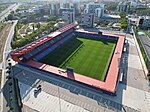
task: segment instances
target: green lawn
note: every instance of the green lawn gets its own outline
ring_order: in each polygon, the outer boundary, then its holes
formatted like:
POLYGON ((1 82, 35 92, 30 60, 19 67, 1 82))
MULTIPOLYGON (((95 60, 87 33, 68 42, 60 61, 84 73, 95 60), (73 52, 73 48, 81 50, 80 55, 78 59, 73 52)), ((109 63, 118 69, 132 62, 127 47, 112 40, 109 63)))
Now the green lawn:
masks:
POLYGON ((9 7, 9 4, 0 4, 0 13, 9 7))
POLYGON ((0 23, 0 33, 5 25, 4 23, 0 23))
POLYGON ((108 42, 104 42, 97 40, 93 40, 82 38, 72 38, 48 55, 41 60, 39 61, 41 62, 55 66, 65 69, 66 69, 67 66, 73 68, 75 72, 93 78, 103 81, 104 81, 107 70, 115 47, 115 43, 108 42))

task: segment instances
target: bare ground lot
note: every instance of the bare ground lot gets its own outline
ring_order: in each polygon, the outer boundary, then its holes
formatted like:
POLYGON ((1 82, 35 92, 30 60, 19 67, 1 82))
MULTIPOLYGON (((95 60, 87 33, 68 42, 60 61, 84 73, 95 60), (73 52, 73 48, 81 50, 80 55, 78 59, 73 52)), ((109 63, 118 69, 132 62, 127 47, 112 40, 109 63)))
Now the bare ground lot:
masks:
POLYGON ((12 24, 11 23, 7 23, 4 27, 0 33, 0 64, 2 62, 3 54, 3 52, 6 40, 9 34, 10 30, 12 26, 12 24))

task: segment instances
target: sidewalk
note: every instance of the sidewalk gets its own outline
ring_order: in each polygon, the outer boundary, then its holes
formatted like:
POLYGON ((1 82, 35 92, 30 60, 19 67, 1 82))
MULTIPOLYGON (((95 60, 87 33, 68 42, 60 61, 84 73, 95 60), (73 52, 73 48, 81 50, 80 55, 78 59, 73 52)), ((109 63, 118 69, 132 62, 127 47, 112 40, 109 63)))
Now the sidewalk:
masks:
MULTIPOLYGON (((14 34, 14 30, 15 26, 16 25, 18 21, 14 21, 14 23, 10 31, 9 30, 9 35, 8 36, 4 47, 3 56, 3 60, 2 64, 3 62, 2 68, 3 68, 2 72, 1 85, 1 91, 4 87, 5 85, 6 87, 5 82, 6 84, 6 79, 5 70, 7 62, 6 61, 6 54, 10 49, 11 51, 11 47, 10 44, 14 34)), ((2 111, 6 109, 7 111, 6 107, 4 107, 8 104, 7 103, 4 98, 3 92, 1 92, 0 96, 1 94, 0 98, 1 96, 1 102, 0 103, 1 107, 0 111, 2 112, 4 112, 2 111)))
POLYGON ((0 63, 0 69, 2 69, 2 63, 0 63))
POLYGON ((132 29, 133 35, 136 45, 138 51, 138 55, 139 55, 142 66, 142 67, 144 71, 146 79, 147 78, 148 70, 146 66, 145 62, 142 55, 139 45, 136 38, 135 34, 133 30, 133 27, 132 29))

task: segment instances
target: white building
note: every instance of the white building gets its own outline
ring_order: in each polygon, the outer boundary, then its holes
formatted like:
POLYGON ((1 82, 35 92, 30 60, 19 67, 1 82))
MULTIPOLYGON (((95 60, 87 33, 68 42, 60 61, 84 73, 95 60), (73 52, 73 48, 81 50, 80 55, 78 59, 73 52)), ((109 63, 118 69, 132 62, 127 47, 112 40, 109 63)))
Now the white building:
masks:
POLYGON ((61 17, 63 12, 73 12, 74 14, 75 10, 72 8, 60 8, 59 11, 59 16, 61 17))
POLYGON ((130 9, 142 9, 147 7, 148 6, 144 3, 142 3, 138 1, 131 1, 130 5, 130 9))
POLYGON ((71 24, 71 23, 75 22, 75 16, 74 12, 66 11, 64 12, 62 12, 62 17, 63 21, 67 23, 67 24, 71 24))
POLYGON ((95 17, 99 18, 103 16, 104 14, 104 9, 100 7, 101 8, 96 8, 95 11, 95 17))
POLYGON ((81 18, 81 26, 88 27, 93 27, 94 23, 94 15, 95 17, 94 13, 85 13, 87 14, 83 14, 81 18))
POLYGON ((137 1, 132 1, 128 0, 130 1, 123 1, 118 4, 118 11, 123 12, 121 11, 128 13, 130 9, 131 10, 142 9, 147 7, 147 4, 137 1))
POLYGON ((49 3, 50 9, 50 15, 54 16, 58 16, 59 11, 58 13, 59 10, 58 10, 60 7, 60 3, 51 3, 50 5, 49 3))
POLYGON ((88 5, 87 3, 85 10, 84 11, 85 15, 87 13, 95 13, 95 17, 98 17, 99 18, 103 16, 104 14, 104 6, 106 5, 99 3, 90 3, 88 5))
POLYGON ((138 26, 141 28, 150 28, 150 17, 148 16, 144 16, 146 17, 140 17, 139 19, 138 26))
POLYGON ((67 25, 67 23, 65 22, 59 22, 54 25, 56 27, 61 28, 67 25))
POLYGON ((118 11, 123 12, 124 12, 128 13, 130 8, 130 2, 128 1, 123 1, 119 3, 118 6, 118 11))
POLYGON ((74 3, 71 5, 71 9, 72 7, 75 11, 75 15, 78 15, 80 12, 79 3, 74 3))

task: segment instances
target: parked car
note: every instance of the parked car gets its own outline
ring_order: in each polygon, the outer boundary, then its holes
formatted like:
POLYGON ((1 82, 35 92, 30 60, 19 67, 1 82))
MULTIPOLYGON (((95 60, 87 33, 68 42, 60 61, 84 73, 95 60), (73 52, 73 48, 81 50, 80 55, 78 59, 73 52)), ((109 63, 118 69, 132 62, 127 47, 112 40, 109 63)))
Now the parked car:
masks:
POLYGON ((9 76, 10 75, 6 76, 6 79, 13 79, 9 76))
POLYGON ((7 70, 6 73, 10 74, 11 72, 11 70, 7 70))
POLYGON ((41 85, 40 85, 34 90, 34 94, 35 93, 41 92, 42 88, 41 90, 41 85))

